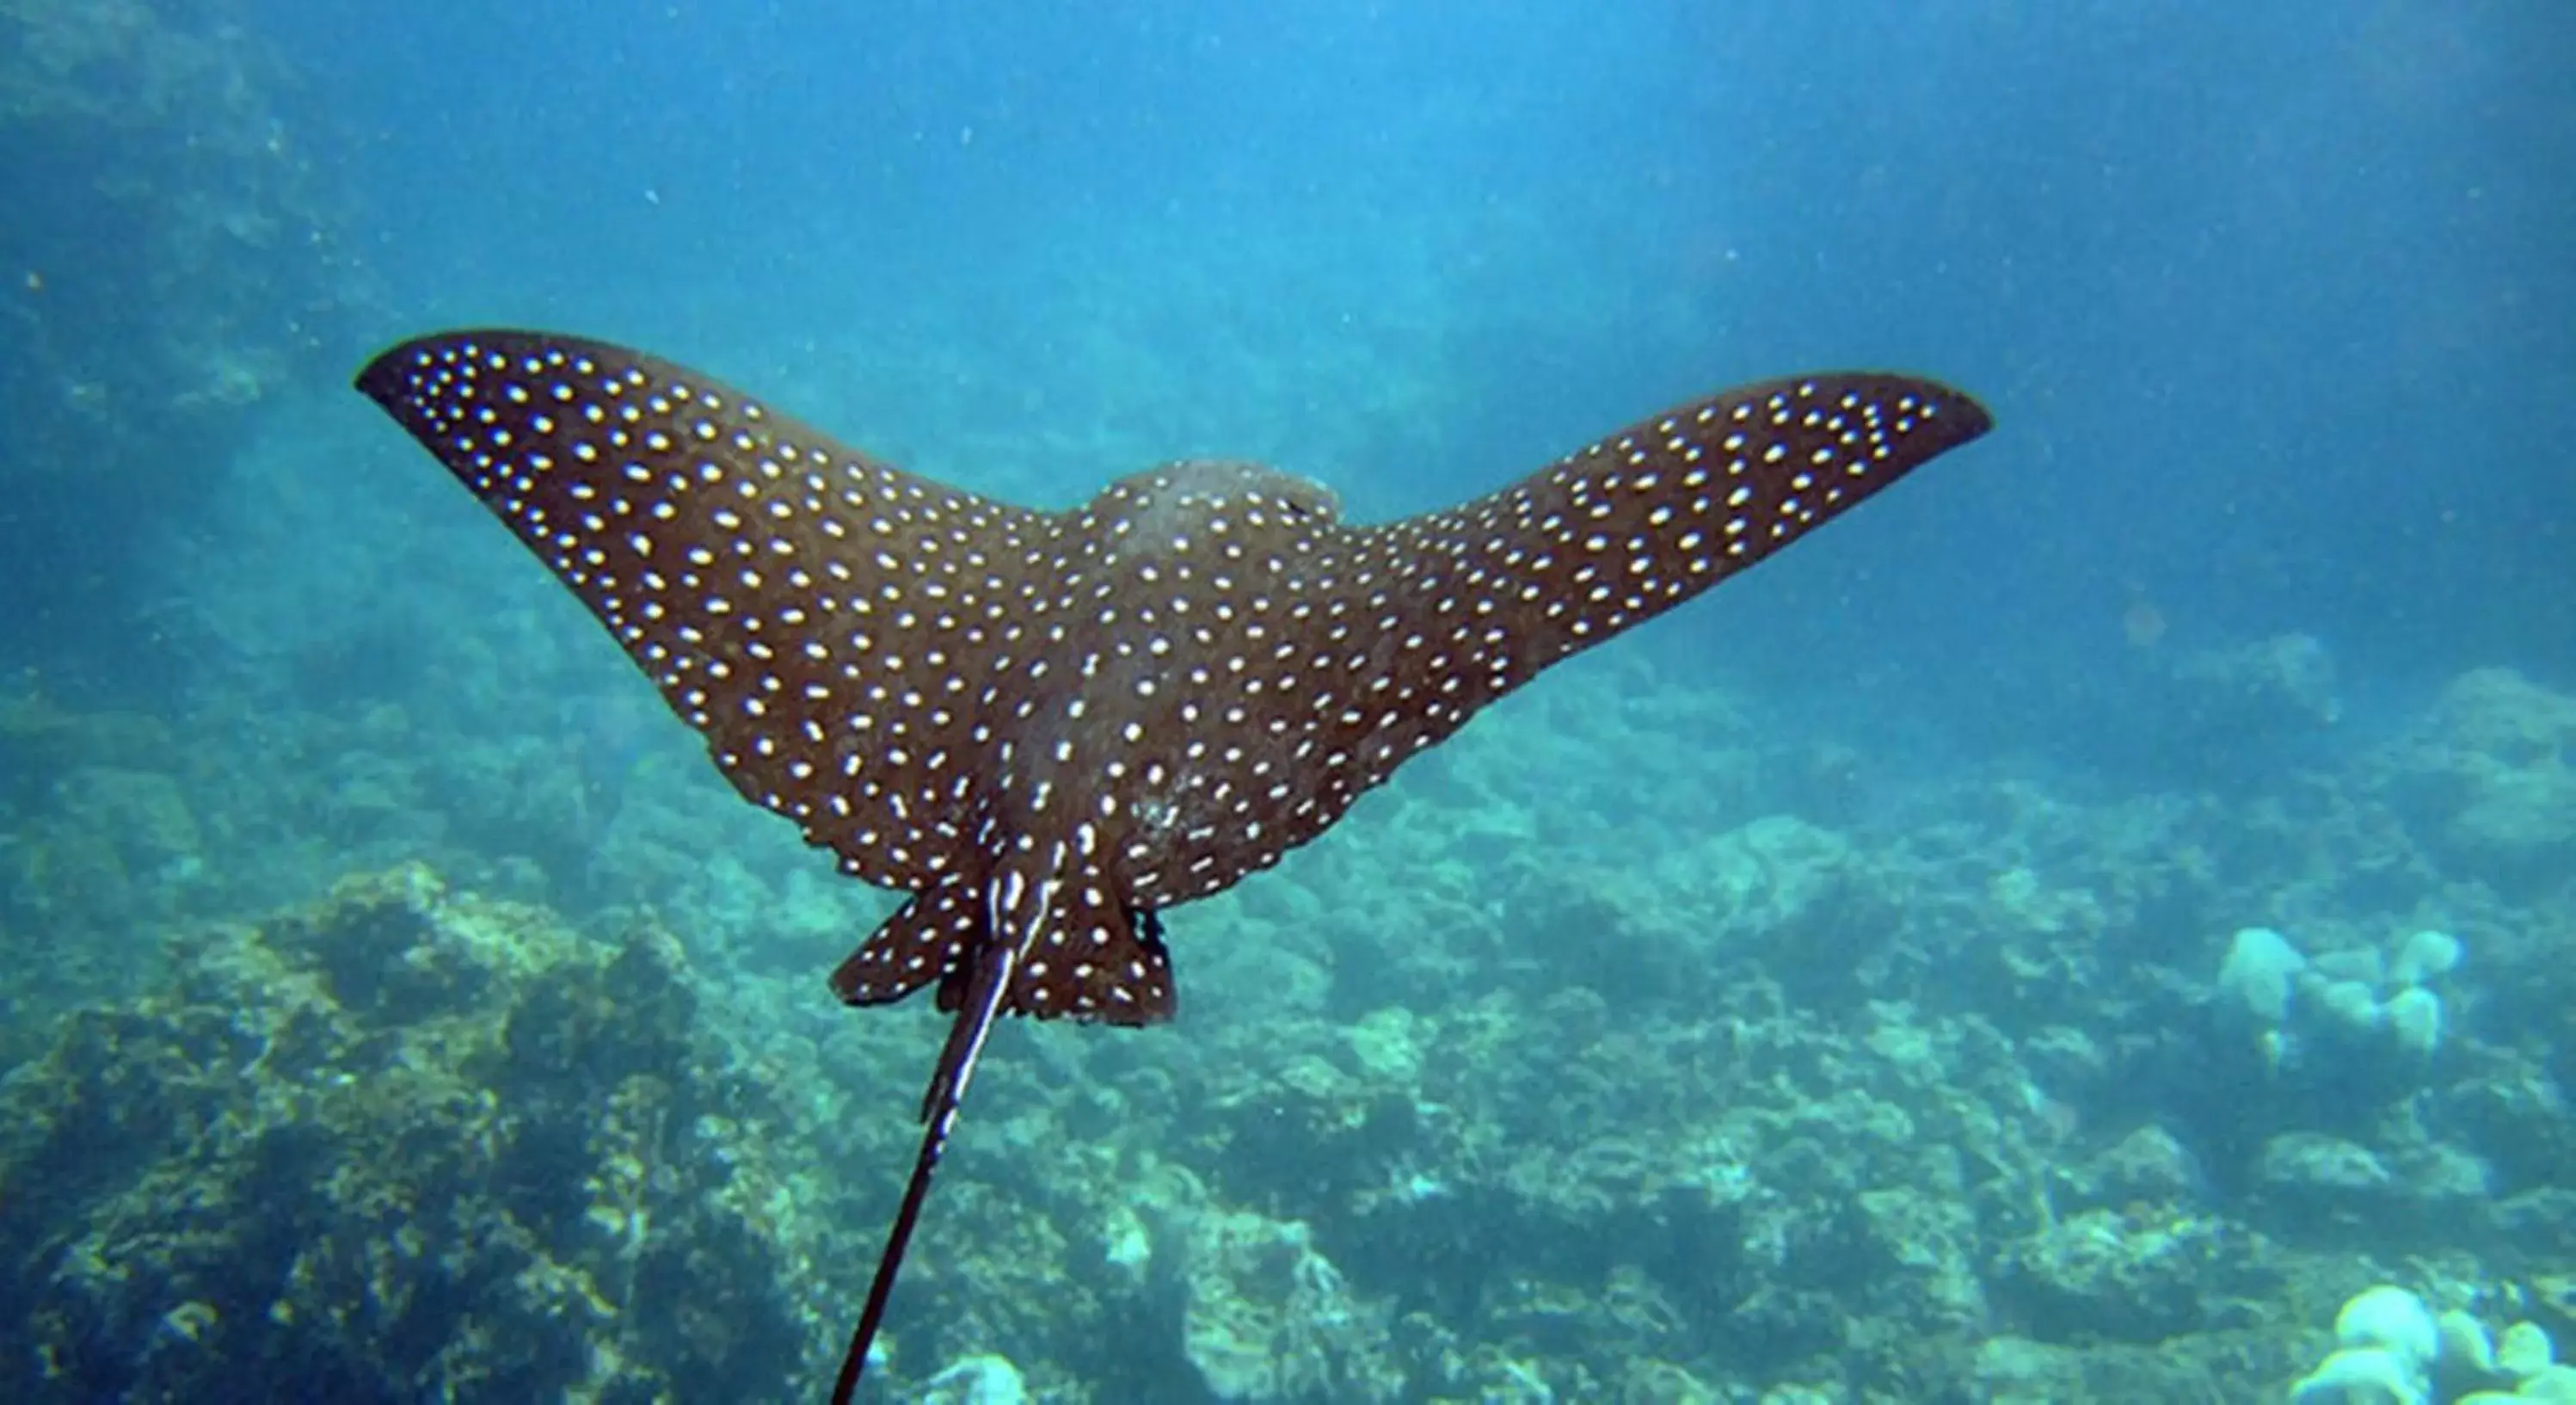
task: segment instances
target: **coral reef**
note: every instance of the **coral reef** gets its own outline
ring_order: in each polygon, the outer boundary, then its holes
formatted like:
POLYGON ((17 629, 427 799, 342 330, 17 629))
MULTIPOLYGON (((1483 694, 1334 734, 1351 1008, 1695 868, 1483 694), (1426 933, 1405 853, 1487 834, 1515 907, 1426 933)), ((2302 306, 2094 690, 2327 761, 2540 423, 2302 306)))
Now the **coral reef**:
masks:
POLYGON ((2490 668, 2466 673, 2448 684, 2420 726, 2393 747, 2379 787, 2393 805, 2421 822, 2416 828, 2432 857, 2450 867, 2476 872, 2517 896, 2563 891, 2576 866, 2576 727, 2576 699, 2554 694, 2510 669, 2490 668))
POLYGON ((540 911, 452 895, 424 868, 347 881, 319 904, 248 927, 192 933, 171 944, 168 982, 154 994, 65 1016, 51 1050, 0 1085, 0 1301, 0 1391, 17 1400, 556 1398, 630 1401, 780 1397, 820 1336, 786 1283, 793 1259, 773 1220, 783 1191, 742 1129, 763 1107, 695 1027, 687 962, 666 933, 639 925, 609 945, 574 934, 540 911))
MULTIPOLYGON (((999 1039, 886 1339, 890 1390, 1086 1401, 2166 1399, 2282 1395, 2326 1361, 2336 1305, 2383 1281, 2498 1328, 2576 1334, 2576 1131, 2563 1026, 2576 889, 2519 850, 2461 846, 2460 815, 2554 772, 2553 695, 2515 678, 2464 679, 2412 728, 2269 792, 2076 800, 2028 778, 1941 778, 1861 804, 1811 771, 1812 745, 1767 746, 1727 698, 1648 688, 1616 661, 1482 724, 1281 874, 1174 917, 1189 1004, 1174 1034, 1017 1027, 999 1039), (1639 772, 1599 762, 1677 734, 1717 739, 1639 772), (2438 996, 2438 1038, 2398 1038, 2396 1007, 2438 996)), ((913 1077, 938 1026, 919 1010, 844 1018, 813 979, 873 911, 685 764, 647 751, 609 822, 580 840, 586 885, 541 840, 589 763, 545 746, 478 744, 470 704, 454 719, 386 706, 315 725, 296 764, 260 786, 216 750, 104 748, 83 721, 36 721, 62 758, 21 804, 49 851, 104 850, 123 874, 156 874, 187 849, 208 875, 117 922, 249 892, 240 857, 317 829, 429 852, 501 893, 649 897, 599 912, 602 946, 536 909, 446 895, 421 877, 364 881, 318 909, 179 945, 177 990, 87 1011, 10 1083, 5 1163, 110 1167, 8 1222, 29 1321, 61 1341, 152 1339, 123 1369, 175 1373, 212 1347, 589 1383, 597 1372, 686 1396, 713 1366, 792 1385, 836 1339, 908 1146, 913 1077), (380 1207, 339 1218, 262 1198, 258 1155, 324 1167, 360 1143, 404 1152, 332 1178, 380 1207), (403 1266, 462 1256, 483 1296, 423 1303, 402 1329, 321 1301, 420 1302, 403 1266), (735 1293, 661 1304, 627 1263, 678 1263, 735 1293), (277 1278, 256 1291, 191 1244, 259 1244, 277 1278), (486 1324, 543 1302, 565 1310, 514 1357, 486 1324), (522 1228, 465 1245, 440 1235, 470 1205, 522 1228), (409 1241, 428 1247, 361 1272, 348 1244, 409 1241), (567 1168, 526 1190, 533 1147, 567 1168), (266 1316, 282 1282, 298 1293, 292 1324, 266 1316), (306 1290, 278 1265, 340 1265, 306 1290), (286 1063, 293 1091, 236 1075, 286 1063), (275 1248, 272 1221, 321 1247, 275 1248)), ((67 883, 11 921, 100 910, 107 897, 67 883)))
MULTIPOLYGON (((273 96, 293 80, 256 32, 207 7, 153 0, 6 0, 0 15, 0 150, 48 199, 21 201, 10 304, 15 355, 0 380, 0 400, 17 413, 48 408, 48 423, 76 417, 88 430, 124 432, 256 401, 279 390, 373 295, 354 258, 340 251, 339 211, 299 133, 285 125, 273 96)), ((94 467, 88 457, 12 459, 19 474, 94 467)))
POLYGON ((96 648, 151 615, 165 647, 190 630, 186 574, 159 568, 195 534, 234 476, 229 452, 250 441, 263 408, 293 388, 328 384, 382 298, 350 235, 332 134, 288 121, 294 79, 260 32, 226 7, 175 0, 0 0, 0 165, 14 194, 0 321, 11 353, 0 361, 0 414, 11 430, 0 473, 11 506, 12 550, 0 560, 0 596, 46 607, 16 611, 0 651, 0 668, 40 668, 103 696, 168 676, 171 649, 96 648))

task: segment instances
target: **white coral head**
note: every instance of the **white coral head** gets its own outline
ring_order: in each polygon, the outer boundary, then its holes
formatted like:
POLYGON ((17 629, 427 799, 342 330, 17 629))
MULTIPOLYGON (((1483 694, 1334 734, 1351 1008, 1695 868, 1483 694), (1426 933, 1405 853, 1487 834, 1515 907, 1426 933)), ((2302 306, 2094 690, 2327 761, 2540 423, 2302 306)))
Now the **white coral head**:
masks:
POLYGON ((2429 1397, 2409 1362, 2382 1346, 2341 1349, 2328 1357, 2314 1372, 2292 1386, 2290 1405, 2428 1405, 2429 1397))
POLYGON ((2418 1375, 2431 1366, 2440 1351, 2440 1333, 2433 1315, 2417 1295, 2391 1284, 2377 1284, 2348 1300, 2338 1314, 2335 1325, 2338 1344, 2346 1348, 2378 1347, 2393 1353, 2418 1375))

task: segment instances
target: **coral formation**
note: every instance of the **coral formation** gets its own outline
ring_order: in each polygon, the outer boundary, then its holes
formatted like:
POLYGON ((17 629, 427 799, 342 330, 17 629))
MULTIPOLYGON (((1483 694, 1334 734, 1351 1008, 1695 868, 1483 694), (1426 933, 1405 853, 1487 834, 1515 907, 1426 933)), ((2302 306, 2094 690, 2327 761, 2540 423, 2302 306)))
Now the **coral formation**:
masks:
POLYGON ((324 383, 381 294, 350 238, 332 134, 291 120, 293 79, 267 39, 227 7, 170 0, 0 0, 0 152, 13 194, 6 278, 0 297, 10 354, 0 360, 0 416, 11 428, 0 476, 11 506, 11 550, 0 558, 0 594, 47 607, 14 611, 0 667, 44 669, 100 691, 160 673, 165 651, 93 647, 149 618, 166 646, 190 631, 186 575, 166 569, 236 477, 228 455, 257 432, 257 411, 297 388, 324 383))
MULTIPOLYGON (((1501 715, 1326 846, 1176 924, 1194 999, 1176 1036, 1013 1029, 978 1088, 990 1109, 952 1156, 945 1213, 890 1324, 885 1374, 898 1392, 1089 1400, 2280 1399, 2342 1348, 2351 1380, 2420 1378, 2428 1399, 2557 1388, 2546 1337, 2576 1331, 2576 1128, 2559 1025, 2576 989, 2551 947, 2576 905, 2508 852, 2486 868, 2448 847, 2452 810, 2404 784, 2430 743, 2411 733, 2283 796, 2227 805, 2182 795, 2079 804, 2024 780, 1956 780, 1837 824, 1771 807, 1759 775, 1809 773, 1747 733, 1726 699, 1650 691, 1610 666, 1501 715), (2443 1346, 2411 1376, 2383 1334, 2339 1348, 2318 1324, 2378 1282, 2404 1282, 2432 1312, 2443 1346), (1680 733, 1721 739, 1628 787, 1595 758, 1680 733), (2402 1039, 2410 991, 2438 998, 2439 1038, 2402 1039), (2459 1326, 2458 1313, 2500 1330, 2489 1372, 2459 1326)), ((685 766, 649 754, 581 861, 607 882, 565 884, 539 799, 584 773, 575 755, 477 744, 474 724, 382 710, 313 722, 294 766, 260 786, 211 749, 105 746, 81 723, 41 722, 60 761, 27 806, 53 866, 86 847, 140 886, 130 918, 95 917, 109 896, 61 879, 10 919, 126 923, 257 893, 249 859, 283 833, 334 825, 369 853, 419 849, 498 892, 649 895, 664 916, 601 909, 603 945, 536 908, 446 894, 424 877, 365 880, 318 908, 182 941, 163 993, 90 1007, 8 1084, 12 1298, 81 1382, 188 1380, 189 1361, 390 1362, 474 1380, 620 1381, 686 1396, 714 1369, 793 1390, 835 1340, 887 1188, 849 1172, 903 1153, 909 1090, 886 1082, 936 1031, 910 1011, 843 1021, 817 999, 813 970, 875 914, 685 766), (258 1156, 289 1156, 328 1201, 282 1207, 258 1156), (689 1294, 665 1300, 625 1265, 686 1265, 689 1294), (94 1167, 29 1193, 24 1165, 94 1167), (203 876, 155 888, 183 846, 203 876), (345 1308, 350 1300, 406 1304, 401 1323, 345 1308), (561 1308, 523 1333, 488 1325, 561 1308), (510 1232, 461 1239, 464 1216, 510 1232)))
POLYGON ((0 1087, 0 1257, 8 1350, 0 1353, 0 1389, 14 1400, 274 1398, 683 1399, 778 1397, 797 1376, 815 1339, 797 1300, 782 1289, 791 1258, 771 1220, 779 1187, 740 1128, 762 1109, 694 1026, 688 965, 668 934, 640 924, 609 945, 570 932, 539 911, 452 895, 424 868, 353 879, 307 910, 174 941, 167 983, 151 995, 66 1016, 52 1049, 0 1087))

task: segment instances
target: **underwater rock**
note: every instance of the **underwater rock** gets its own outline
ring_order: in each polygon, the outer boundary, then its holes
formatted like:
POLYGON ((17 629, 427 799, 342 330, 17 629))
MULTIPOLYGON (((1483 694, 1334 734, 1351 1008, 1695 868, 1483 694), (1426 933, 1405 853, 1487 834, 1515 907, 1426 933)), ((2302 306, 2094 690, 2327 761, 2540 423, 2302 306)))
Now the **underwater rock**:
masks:
POLYGON ((1902 1286, 1899 1293, 1880 1293, 1876 1302, 1938 1328, 1966 1328, 1987 1319, 1989 1306, 1985 1287, 1977 1272, 1979 1227, 1971 1210, 1954 1194, 1924 1193, 1910 1186, 1865 1191, 1856 1198, 1856 1209, 1874 1248, 1885 1257, 1884 1276, 1902 1286))
POLYGON ((2202 1356, 2243 1356, 2243 1349, 2206 1353, 2181 1342, 2144 1345, 2107 1343, 2078 1348, 2012 1336, 1994 1336, 1977 1343, 1946 1373, 1956 1384, 1951 1394, 1925 1388, 1911 1398, 1970 1399, 1982 1405, 2060 1405, 2076 1401, 2158 1402, 2239 1399, 2224 1384, 2242 1372, 2242 1361, 2230 1360, 2218 1367, 2202 1356))
MULTIPOLYGON (((1826 1006, 1852 1004, 1871 978, 1872 937, 1896 925, 1888 877, 1866 862, 1845 835, 1787 816, 1774 814, 1684 846, 1656 866, 1651 889, 1631 896, 1631 929, 1649 938, 1668 934, 1708 954, 1709 964, 1728 974, 1756 965, 1798 1001, 1826 1006)), ((1670 963, 1638 958, 1644 968, 1636 984, 1651 992, 1679 984, 1670 963)), ((1595 944, 1566 944, 1589 962, 1604 959, 1595 944)))
POLYGON ((2576 699, 2543 688, 2509 668, 2489 668, 2464 673, 2445 688, 2426 720, 2390 751, 2385 761, 2385 786, 2411 831, 2457 876, 2484 879, 2512 897, 2531 896, 2562 888, 2576 865, 2576 772, 2567 759, 2576 756, 2576 699))
POLYGON ((1379 1312, 1358 1300, 1334 1265, 1317 1250, 1305 1225, 1209 1205, 1191 1219, 1183 1278, 1186 1285, 1185 1351, 1213 1398, 1227 1401, 1373 1401, 1399 1398, 1403 1378, 1383 1359, 1385 1328, 1379 1312))
POLYGON ((2257 1227, 2305 1243, 2344 1243, 2355 1249, 2401 1243, 2456 1249, 2493 1236, 2480 1222, 2495 1214, 2490 1167, 2473 1153, 2433 1139, 2409 1118, 2383 1119, 2368 1145, 2317 1132, 2287 1131, 2267 1139, 2254 1168, 2253 1195, 2243 1209, 2244 1220, 2257 1227))
POLYGON ((2220 732, 2293 735, 2340 722, 2342 713, 2335 660, 2325 644, 2313 635, 2293 631, 2232 648, 2185 654, 2173 661, 2172 674, 2193 718, 2220 732))
POLYGON ((2197 1157, 2184 1143, 2162 1126, 2143 1126, 2093 1157, 2083 1166, 2079 1180, 2092 1204, 2105 1206, 2135 1203, 2165 1208, 2189 1206, 2206 1194, 2206 1181, 2197 1157))
POLYGON ((2045 1227, 2005 1248, 1994 1292, 2000 1306, 2050 1339, 2102 1339, 2148 1343, 2214 1329, 2212 1315, 2231 1299, 2260 1298, 2273 1291, 2272 1278, 2221 1221, 2185 1212, 2141 1207, 2134 1211, 2091 1210, 2045 1227))
MULTIPOLYGON (((20 949, 9 995, 46 1014, 104 991, 132 989, 153 961, 150 944, 133 934, 155 930, 209 877, 203 835, 177 780, 169 774, 114 765, 73 765, 45 788, 44 796, 0 835, 0 921, 41 935, 42 953, 20 949)), ((9 748, 0 744, 0 773, 13 769, 9 748)), ((48 751, 68 748, 71 738, 50 737, 48 751)))
POLYGON ((779 1399, 814 1366, 805 1353, 825 1340, 779 1290, 790 1259, 763 1215, 776 1187, 752 1149, 723 1133, 759 1109, 696 1031, 686 960, 668 933, 640 926, 612 946, 570 931, 546 912, 449 894, 434 874, 415 866, 347 882, 309 909, 172 943, 169 980, 157 993, 64 1016, 50 1052, 0 1088, 0 1397, 21 1401, 315 1399, 341 1401, 779 1399))
POLYGON ((1245 1027, 1246 1045, 1224 1042, 1220 1052, 1232 1055, 1207 1091, 1210 1104, 1202 1136, 1222 1148, 1230 1199, 1256 1203, 1267 1196, 1296 1195, 1310 1201, 1347 1199, 1384 1184, 1388 1167, 1417 1161, 1426 1154, 1420 1087, 1421 1044, 1428 1028, 1404 1010, 1377 1011, 1357 1026, 1340 1031, 1319 1022, 1245 1027))
POLYGON ((120 843, 128 867, 143 874, 196 860, 204 848, 199 826, 175 778, 165 774, 112 766, 87 766, 71 772, 56 786, 55 797, 61 814, 71 821, 114 834, 120 843))
POLYGON ((959 1359, 937 1373, 925 1385, 920 1405, 1031 1405, 1033 1398, 1019 1369, 1007 1358, 991 1354, 978 1354, 959 1359))
POLYGON ((2315 1132, 2291 1131, 2267 1139, 2257 1166, 2258 1184, 2286 1198, 2308 1202, 2320 1215, 2370 1218, 2402 1201, 2397 1175, 2382 1157, 2367 1147, 2348 1140, 2315 1132))
POLYGON ((2206 783, 2238 782, 2277 770, 2284 755, 2296 755, 2303 744, 2331 733, 2344 716, 2337 667, 2330 649, 2314 635, 2290 632, 2226 648, 2143 653, 2128 702, 2143 721, 2144 758, 2167 778, 2188 777, 2206 783))
POLYGON ((2000 1336, 1988 1339, 1977 1349, 1970 1375, 1975 1384, 1977 1399, 2000 1405, 2048 1405, 2077 1397, 2083 1380, 2083 1355, 2064 1346, 2010 1336, 2000 1336))

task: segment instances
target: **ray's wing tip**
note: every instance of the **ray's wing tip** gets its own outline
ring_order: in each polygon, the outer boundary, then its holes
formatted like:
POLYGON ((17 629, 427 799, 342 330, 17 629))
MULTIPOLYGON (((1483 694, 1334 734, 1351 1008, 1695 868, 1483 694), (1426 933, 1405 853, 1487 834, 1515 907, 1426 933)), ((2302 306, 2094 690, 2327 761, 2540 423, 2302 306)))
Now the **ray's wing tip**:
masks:
POLYGON ((1957 442, 1964 443, 1983 436, 1995 427, 1994 413, 1976 396, 1940 381, 1926 381, 1926 385, 1942 397, 1956 421, 1957 442))
POLYGON ((351 385, 355 390, 380 404, 389 404, 389 398, 397 393, 404 369, 426 339, 411 339, 385 348, 366 360, 353 375, 351 385))
POLYGON ((1721 395, 1719 400, 1752 401, 1775 397, 1804 403, 1838 399, 1851 406, 1868 405, 1874 414, 1892 412, 1925 458, 1979 439, 1995 427, 1994 414, 1977 397, 1942 379, 1902 370, 1850 367, 1816 370, 1746 385, 1721 395))
POLYGON ((490 325, 447 329, 411 336, 389 345, 367 360, 352 377, 353 388, 380 402, 400 393, 410 373, 450 353, 472 350, 521 354, 541 348, 579 354, 608 355, 622 351, 611 344, 580 336, 516 327, 490 325))
POLYGON ((351 380, 355 390, 388 409, 393 409, 404 394, 410 374, 441 353, 493 334, 474 330, 454 329, 407 337, 384 348, 361 365, 351 380))
POLYGON ((1979 398, 1942 379, 1913 373, 1880 369, 1820 373, 1793 378, 1801 391, 1836 390, 1884 405, 1888 400, 1912 400, 1929 411, 1928 416, 1914 416, 1915 443, 1925 459, 1962 446, 1983 437, 1995 427, 1995 416, 1979 398))
POLYGON ((1898 373, 1887 377, 1906 386, 1936 408, 1948 423, 1950 445, 1955 446, 1981 437, 1992 430, 1995 422, 1992 412, 1975 396, 1947 382, 1929 377, 1898 373))
POLYGON ((1993 414, 1976 396, 1941 378, 1908 371, 1883 369, 1865 370, 1854 369, 1798 378, 1807 383, 1829 386, 1838 385, 1866 397, 1911 396, 1936 410, 1941 416, 1951 420, 1955 430, 1971 437, 1989 430, 1993 424, 1993 414))

